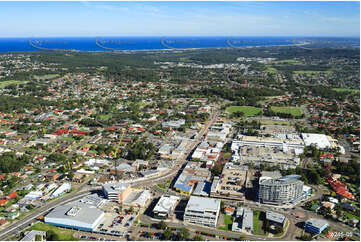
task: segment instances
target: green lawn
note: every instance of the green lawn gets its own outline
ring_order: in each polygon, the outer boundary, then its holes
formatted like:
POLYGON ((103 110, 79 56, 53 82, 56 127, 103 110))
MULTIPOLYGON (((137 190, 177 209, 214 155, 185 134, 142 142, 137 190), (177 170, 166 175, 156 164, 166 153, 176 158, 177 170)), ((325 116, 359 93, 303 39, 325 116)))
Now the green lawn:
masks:
POLYGON ((224 215, 226 214, 222 215, 224 216, 224 222, 225 226, 224 226, 219 227, 219 229, 227 231, 232 231, 232 225, 233 223, 232 216, 228 215, 224 215))
POLYGON ((105 120, 105 121, 110 119, 111 117, 112 119, 112 115, 110 114, 106 115, 99 115, 99 117, 101 120, 105 120))
POLYGON ((229 152, 225 153, 224 153, 223 157, 227 158, 231 156, 233 154, 229 152))
POLYGON ((356 93, 360 93, 360 90, 356 89, 342 88, 332 88, 332 90, 339 92, 347 92, 356 93))
POLYGON ((7 80, 9 81, 1 81, 0 84, 0 88, 3 88, 12 84, 16 84, 25 83, 25 81, 11 80, 7 80))
POLYGON ((48 75, 36 76, 35 74, 34 78, 39 80, 39 79, 43 80, 48 79, 53 79, 60 76, 58 75, 60 74, 46 74, 48 75))
POLYGON ((270 67, 268 66, 265 71, 265 72, 272 73, 277 73, 278 71, 276 68, 272 67, 270 67))
POLYGON ((38 222, 26 230, 34 230, 45 231, 52 230, 57 234, 59 235, 59 240, 64 241, 74 241, 78 240, 77 238, 73 237, 74 231, 69 230, 61 228, 60 228, 50 225, 40 222, 38 222))
POLYGON ((350 213, 346 213, 345 216, 348 220, 349 219, 355 218, 359 220, 360 220, 360 217, 352 214, 350 213))
POLYGON ((172 180, 169 180, 165 182, 160 184, 155 185, 155 187, 165 192, 169 187, 171 183, 172 180))
POLYGON ((231 106, 226 109, 226 112, 230 113, 239 112, 243 112, 245 116, 254 116, 259 114, 262 110, 262 108, 260 108, 249 106, 231 106))
POLYGON ((280 60, 275 63, 280 64, 286 63, 287 64, 293 64, 298 65, 302 64, 302 62, 298 60, 290 59, 286 59, 284 60, 280 60))
POLYGON ((329 70, 325 71, 315 71, 305 70, 303 71, 294 71, 294 73, 299 74, 309 75, 314 74, 332 74, 332 71, 329 70))
POLYGON ((64 140, 69 141, 73 141, 76 140, 72 137, 63 137, 64 140))
POLYGON ((109 68, 106 66, 102 66, 95 69, 98 71, 105 71, 109 68))
POLYGON ((297 117, 297 116, 301 116, 302 114, 301 108, 297 107, 279 107, 273 106, 272 105, 271 110, 276 113, 281 113, 290 114, 297 117))
POLYGON ((258 235, 266 235, 266 234, 262 227, 263 227, 263 222, 264 221, 260 220, 261 211, 257 210, 253 210, 253 234, 258 235))

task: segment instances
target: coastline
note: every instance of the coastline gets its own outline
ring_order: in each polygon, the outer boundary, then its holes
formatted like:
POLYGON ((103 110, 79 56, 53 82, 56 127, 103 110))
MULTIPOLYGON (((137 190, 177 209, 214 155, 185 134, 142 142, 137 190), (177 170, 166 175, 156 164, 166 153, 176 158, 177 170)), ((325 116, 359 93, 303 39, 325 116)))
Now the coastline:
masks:
POLYGON ((272 47, 296 47, 303 46, 309 44, 309 42, 298 43, 280 44, 251 45, 237 46, 234 45, 229 42, 229 39, 225 39, 224 46, 194 47, 186 48, 188 47, 179 48, 170 46, 164 42, 164 38, 160 38, 160 43, 163 48, 158 47, 154 49, 145 48, 133 49, 119 49, 103 46, 98 40, 99 37, 95 37, 95 42, 90 41, 86 43, 87 47, 91 50, 81 50, 73 48, 66 49, 60 48, 48 48, 37 45, 33 43, 32 38, 27 39, 27 44, 34 49, 28 50, 30 49, 16 50, 18 46, 13 47, 14 49, 9 48, 9 50, 0 50, 0 54, 9 53, 28 53, 40 51, 56 52, 73 53, 83 52, 88 53, 95 53, 99 52, 116 53, 128 54, 140 52, 174 52, 181 51, 179 52, 188 51, 200 50, 219 49, 247 49, 251 48, 272 47), (99 50, 94 50, 94 47, 101 49, 99 50), (90 44, 96 45, 94 46, 88 45, 90 44))

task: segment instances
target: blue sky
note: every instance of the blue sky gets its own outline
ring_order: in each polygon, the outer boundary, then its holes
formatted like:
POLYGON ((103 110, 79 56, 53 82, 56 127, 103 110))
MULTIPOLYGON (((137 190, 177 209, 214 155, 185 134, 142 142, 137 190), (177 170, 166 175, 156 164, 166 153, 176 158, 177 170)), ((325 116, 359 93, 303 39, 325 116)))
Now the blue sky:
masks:
POLYGON ((79 2, 0 2, 0 37, 81 36, 138 36, 207 35, 242 36, 360 36, 360 2, 354 2, 93 2, 81 1, 79 2))

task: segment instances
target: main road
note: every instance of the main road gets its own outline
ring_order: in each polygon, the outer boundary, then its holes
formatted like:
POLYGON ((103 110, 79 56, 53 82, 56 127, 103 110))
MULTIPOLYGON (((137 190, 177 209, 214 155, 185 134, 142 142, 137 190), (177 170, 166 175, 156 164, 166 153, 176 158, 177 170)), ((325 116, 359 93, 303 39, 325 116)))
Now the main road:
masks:
POLYGON ((213 112, 210 117, 206 123, 200 131, 197 136, 192 143, 188 146, 186 151, 184 153, 180 158, 176 160, 174 165, 170 170, 165 173, 162 173, 160 176, 139 181, 133 182, 135 183, 129 182, 130 185, 134 187, 141 186, 154 185, 163 181, 168 180, 171 178, 175 177, 178 172, 179 168, 181 168, 183 164, 187 162, 186 159, 197 145, 198 145, 202 138, 206 133, 207 132, 209 127, 215 122, 218 116, 218 111, 213 112))
POLYGON ((9 235, 14 235, 19 231, 23 230, 33 222, 37 220, 40 216, 44 215, 51 210, 57 206, 71 202, 90 194, 95 189, 90 189, 88 188, 84 190, 80 189, 75 193, 71 193, 52 201, 44 206, 39 208, 35 211, 26 216, 20 220, 13 223, 0 231, 0 241, 4 241, 9 235))

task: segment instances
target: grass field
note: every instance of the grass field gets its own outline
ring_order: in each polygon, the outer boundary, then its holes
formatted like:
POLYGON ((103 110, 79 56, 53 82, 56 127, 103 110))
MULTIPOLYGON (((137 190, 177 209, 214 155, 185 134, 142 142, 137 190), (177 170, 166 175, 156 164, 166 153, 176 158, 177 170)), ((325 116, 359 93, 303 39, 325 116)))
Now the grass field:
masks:
POLYGON ((266 234, 262 227, 263 227, 263 221, 259 219, 260 215, 261 215, 261 211, 257 210, 254 210, 253 213, 253 234, 258 235, 266 235, 266 234))
POLYGON ((308 71, 304 70, 306 71, 294 71, 294 73, 299 74, 309 75, 312 74, 332 74, 332 71, 329 70, 325 71, 308 71))
POLYGON ((298 65, 302 64, 302 62, 297 60, 291 59, 287 59, 285 60, 280 60, 275 63, 280 64, 285 64, 283 63, 289 64, 293 64, 298 65))
POLYGON ((332 90, 339 92, 347 92, 356 93, 360 93, 360 90, 356 89, 342 88, 333 88, 332 90))
POLYGON ((35 79, 39 80, 52 79, 60 76, 58 75, 60 74, 48 74, 46 75, 38 76, 34 76, 35 79))
POLYGON ((95 69, 98 71, 105 71, 109 68, 106 66, 102 66, 95 69))
POLYGON ((110 114, 106 115, 99 115, 99 117, 100 119, 105 121, 110 119, 111 117, 112 119, 112 115, 110 114))
POLYGON ((249 106, 231 106, 226 109, 226 112, 230 113, 239 112, 243 112, 245 116, 254 116, 259 114, 262 110, 263 109, 255 107, 249 106))
POLYGON ((265 72, 272 73, 277 73, 278 71, 276 68, 272 67, 267 67, 265 71, 265 72))
POLYGON ((301 108, 297 107, 278 107, 272 106, 271 109, 273 112, 280 113, 290 114, 297 117, 302 115, 302 113, 301 108))
POLYGON ((16 84, 25 83, 24 81, 10 80, 6 81, 1 81, 0 84, 0 88, 3 88, 7 86, 12 84, 16 84))
POLYGON ((227 231, 232 231, 232 225, 233 223, 232 216, 228 215, 223 215, 224 217, 224 222, 225 226, 223 226, 219 227, 219 229, 227 231))
POLYGON ((35 224, 26 230, 34 230, 45 231, 52 230, 57 234, 58 234, 60 242, 61 241, 74 241, 78 240, 77 238, 73 237, 74 231, 64 229, 60 228, 50 225, 40 222, 35 224))
POLYGON ((286 125, 290 125, 292 124, 288 121, 284 121, 272 120, 262 120, 260 121, 261 125, 283 125, 288 126, 286 125))

